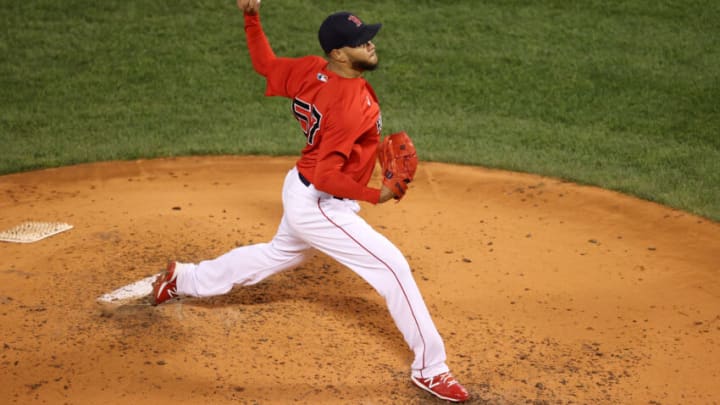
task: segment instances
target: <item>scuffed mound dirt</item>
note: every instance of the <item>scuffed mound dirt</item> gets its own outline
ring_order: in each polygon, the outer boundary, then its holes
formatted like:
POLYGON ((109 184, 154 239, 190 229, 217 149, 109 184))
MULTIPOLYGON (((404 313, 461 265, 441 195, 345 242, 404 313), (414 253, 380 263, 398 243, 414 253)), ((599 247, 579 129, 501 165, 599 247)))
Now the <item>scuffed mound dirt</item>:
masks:
MULTIPOLYGON (((98 305, 96 297, 161 270, 167 260, 196 261, 212 258, 234 247, 270 240, 281 217, 280 187, 293 158, 216 157, 91 164, 0 177, 0 231, 28 220, 73 223, 74 229, 32 244, 0 243, 0 403, 94 404, 356 403, 441 403, 414 387, 409 380, 410 354, 379 296, 355 274, 320 254, 301 266, 259 284, 210 299, 185 299, 157 307, 139 303, 112 308, 98 305)), ((541 177, 423 162, 409 195, 399 204, 364 205, 361 214, 405 252, 446 345, 451 369, 475 396, 472 403, 505 404, 635 403, 640 404, 719 403, 720 399, 720 224, 701 218, 611 192, 541 177)))

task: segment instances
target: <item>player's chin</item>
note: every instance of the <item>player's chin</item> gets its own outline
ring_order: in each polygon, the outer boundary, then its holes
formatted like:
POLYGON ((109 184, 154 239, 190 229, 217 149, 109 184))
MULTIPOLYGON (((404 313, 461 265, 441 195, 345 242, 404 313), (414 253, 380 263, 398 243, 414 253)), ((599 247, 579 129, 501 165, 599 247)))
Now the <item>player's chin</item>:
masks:
POLYGON ((364 71, 371 71, 376 70, 379 65, 377 58, 370 58, 369 60, 365 61, 357 61, 353 63, 354 67, 355 68, 364 71))

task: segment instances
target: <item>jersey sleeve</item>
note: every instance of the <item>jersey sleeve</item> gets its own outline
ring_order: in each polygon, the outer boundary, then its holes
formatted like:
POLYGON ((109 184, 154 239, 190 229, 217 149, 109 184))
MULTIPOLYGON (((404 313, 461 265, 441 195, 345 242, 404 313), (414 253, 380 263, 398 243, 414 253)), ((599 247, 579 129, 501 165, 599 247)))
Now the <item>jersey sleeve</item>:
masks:
POLYGON ((318 63, 316 58, 311 57, 297 58, 277 57, 271 47, 260 22, 259 14, 252 15, 244 14, 247 45, 254 70, 266 78, 266 96, 272 96, 295 97, 296 85, 302 77, 318 63))
POLYGON ((356 114, 343 102, 341 98, 332 104, 324 115, 324 119, 321 142, 322 148, 319 154, 321 159, 330 154, 335 153, 339 154, 346 158, 349 158, 356 141, 362 134, 363 128, 357 114, 356 114))
POLYGON ((370 188, 359 183, 350 176, 342 172, 342 168, 347 159, 341 155, 334 152, 320 160, 317 163, 313 177, 317 179, 314 184, 317 189, 332 195, 350 199, 364 201, 374 204, 379 203, 380 193, 380 189, 370 188))
MULTIPOLYGON (((371 157, 368 164, 374 165, 376 144, 372 143, 374 150, 359 150, 363 147, 357 141, 364 136, 364 130, 355 110, 344 102, 340 101, 333 105, 326 117, 320 141, 320 148, 313 177, 317 188, 326 193, 346 198, 365 201, 375 204, 379 201, 380 193, 379 189, 368 187, 354 179, 352 175, 345 172, 347 164, 360 156, 371 157)), ((353 166, 358 162, 352 162, 353 166)))
POLYGON ((253 67, 259 74, 266 76, 277 59, 262 28, 258 13, 252 15, 248 14, 244 15, 246 39, 253 67))

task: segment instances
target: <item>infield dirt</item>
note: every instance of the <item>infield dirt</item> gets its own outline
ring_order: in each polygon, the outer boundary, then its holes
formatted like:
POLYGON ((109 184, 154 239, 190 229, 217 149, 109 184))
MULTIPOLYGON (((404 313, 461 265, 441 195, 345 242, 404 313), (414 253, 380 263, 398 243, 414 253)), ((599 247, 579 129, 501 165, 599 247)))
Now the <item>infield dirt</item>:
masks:
MULTIPOLYGON (((74 229, 31 244, 0 243, 0 402, 10 404, 163 404, 296 403, 371 404, 442 403, 414 387, 409 379, 410 353, 376 292, 350 271, 319 253, 296 269, 220 297, 179 300, 155 307, 140 303, 115 307, 100 306, 96 297, 160 271, 168 260, 195 262, 213 258, 237 246, 270 241, 281 217, 280 188, 295 158, 241 157, 193 157, 185 158, 91 164, 0 176, 0 231, 26 221, 62 221, 74 225, 74 229)), ((451 370, 473 395, 472 404, 718 404, 720 396, 720 223, 612 192, 537 176, 422 161, 409 193, 402 202, 362 206, 361 216, 404 251, 445 343, 451 370)))

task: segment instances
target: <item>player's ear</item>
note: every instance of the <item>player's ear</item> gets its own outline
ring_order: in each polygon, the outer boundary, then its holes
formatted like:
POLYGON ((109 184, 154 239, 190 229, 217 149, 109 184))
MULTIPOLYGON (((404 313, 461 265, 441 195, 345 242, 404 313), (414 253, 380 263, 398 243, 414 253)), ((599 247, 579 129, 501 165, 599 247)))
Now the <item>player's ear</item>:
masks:
POLYGON ((342 63, 347 61, 347 56, 342 48, 336 48, 338 49, 333 49, 328 55, 328 57, 336 62, 338 62, 342 63))

